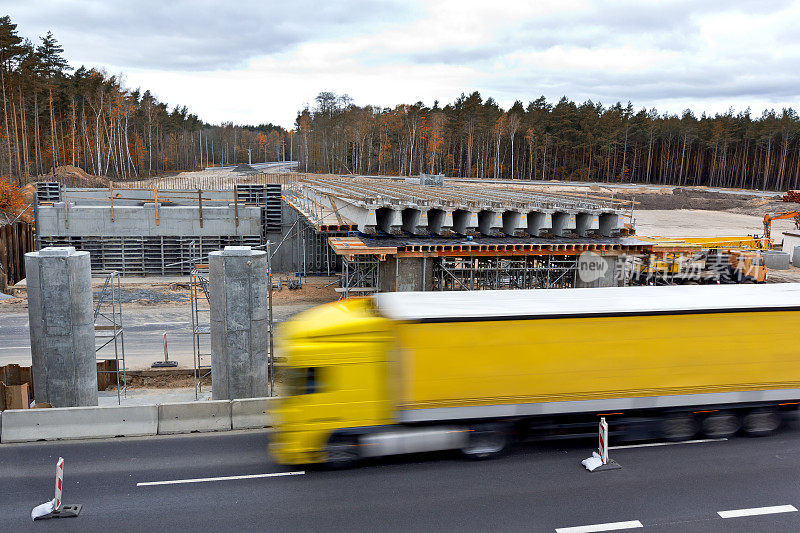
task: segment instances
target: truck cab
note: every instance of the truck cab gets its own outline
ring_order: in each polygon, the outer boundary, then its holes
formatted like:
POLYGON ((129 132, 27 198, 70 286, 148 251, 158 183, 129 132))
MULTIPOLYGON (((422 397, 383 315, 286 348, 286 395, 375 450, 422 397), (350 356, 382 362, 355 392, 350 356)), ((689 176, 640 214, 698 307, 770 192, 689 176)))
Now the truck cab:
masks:
POLYGON ((356 298, 324 305, 299 314, 280 331, 278 348, 277 379, 282 399, 273 414, 275 433, 269 449, 277 461, 283 464, 311 464, 330 460, 329 454, 347 452, 347 447, 357 445, 357 441, 347 442, 347 428, 371 427, 392 424, 392 406, 389 395, 389 351, 392 341, 389 321, 376 313, 371 298, 356 298))

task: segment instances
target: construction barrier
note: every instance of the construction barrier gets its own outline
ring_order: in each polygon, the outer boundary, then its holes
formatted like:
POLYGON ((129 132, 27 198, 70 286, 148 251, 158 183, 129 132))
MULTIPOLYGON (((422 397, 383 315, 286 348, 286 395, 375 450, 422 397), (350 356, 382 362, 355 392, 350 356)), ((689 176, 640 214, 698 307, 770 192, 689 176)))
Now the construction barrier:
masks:
POLYGON ((603 465, 608 464, 609 461, 608 456, 608 425, 605 419, 606 418, 602 416, 599 425, 599 443, 598 452, 600 456, 601 461, 603 465))
POLYGON ((270 427, 271 423, 270 411, 275 404, 277 398, 253 398, 251 399, 236 399, 231 401, 231 413, 232 429, 246 429, 270 427))
POLYGON ((270 412, 278 398, 253 398, 247 399, 190 402, 142 406, 114 406, 7 410, 0 413, 0 443, 93 438, 106 438, 120 436, 138 436, 198 432, 227 431, 233 429, 258 429, 272 426, 270 412))
POLYGON ((55 493, 55 499, 35 507, 31 512, 31 517, 34 521, 55 518, 64 518, 77 517, 81 511, 82 505, 63 505, 61 500, 63 488, 64 462, 64 458, 59 457, 56 468, 55 493))
POLYGON ((0 442, 4 443, 49 440, 93 438, 106 438, 120 436, 141 436, 158 434, 158 406, 147 406, 79 407, 39 409, 7 410, 2 413, 2 426, 0 430, 0 442))
POLYGON ((166 434, 200 432, 227 431, 232 429, 231 420, 231 402, 227 400, 220 400, 216 401, 206 401, 165 404, 158 405, 158 434, 166 434))
POLYGON ((57 464, 56 470, 55 493, 55 510, 60 510, 62 505, 61 499, 62 495, 63 487, 63 468, 64 462, 63 458, 59 457, 57 464))

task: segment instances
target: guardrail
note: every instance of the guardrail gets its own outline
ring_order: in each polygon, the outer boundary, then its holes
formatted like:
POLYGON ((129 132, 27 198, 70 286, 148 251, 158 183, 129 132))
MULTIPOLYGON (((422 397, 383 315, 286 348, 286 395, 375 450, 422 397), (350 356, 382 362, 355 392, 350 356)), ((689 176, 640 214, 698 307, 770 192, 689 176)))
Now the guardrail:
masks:
POLYGON ((271 426, 270 410, 278 398, 252 398, 246 399, 158 404, 160 405, 83 407, 7 410, 0 413, 0 443, 116 437, 121 436, 139 436, 199 432, 228 431, 234 429, 257 429, 271 426))

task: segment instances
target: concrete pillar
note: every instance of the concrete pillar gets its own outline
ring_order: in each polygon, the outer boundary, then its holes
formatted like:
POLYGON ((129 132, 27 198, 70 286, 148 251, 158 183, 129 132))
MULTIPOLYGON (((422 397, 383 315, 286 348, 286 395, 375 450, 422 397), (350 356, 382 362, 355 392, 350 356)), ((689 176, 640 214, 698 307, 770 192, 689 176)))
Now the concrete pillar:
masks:
POLYGON ((33 376, 36 403, 49 403, 55 407, 97 406, 98 400, 94 321, 91 280, 90 254, 84 251, 76 252, 75 247, 47 247, 38 252, 25 253, 27 288, 33 376))
POLYGON ((593 252, 585 252, 578 258, 578 271, 576 275, 575 288, 582 288, 613 287, 622 286, 622 279, 620 270, 623 266, 618 260, 618 256, 601 256, 593 252))
POLYGON ((267 397, 268 387, 268 307, 267 252, 253 250, 248 246, 227 246, 224 250, 209 253, 210 283, 210 310, 212 369, 212 396, 213 400, 258 397, 267 397))
POLYGON ((390 257, 379 263, 380 273, 380 292, 430 291, 433 289, 433 272, 434 258, 402 258, 390 257))

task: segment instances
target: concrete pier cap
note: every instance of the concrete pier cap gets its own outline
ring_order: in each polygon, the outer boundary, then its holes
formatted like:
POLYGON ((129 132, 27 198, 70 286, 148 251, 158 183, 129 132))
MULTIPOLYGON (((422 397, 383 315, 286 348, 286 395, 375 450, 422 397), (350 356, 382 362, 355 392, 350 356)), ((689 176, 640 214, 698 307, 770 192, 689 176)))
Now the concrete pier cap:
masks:
POLYGON ((98 400, 95 349, 94 312, 92 296, 90 254, 84 251, 76 251, 74 247, 49 247, 36 252, 25 253, 27 281, 29 323, 35 400, 39 403, 49 403, 55 407, 97 406, 98 400))
POLYGON ((211 337, 212 399, 234 399, 268 396, 268 310, 267 255, 265 251, 255 250, 248 246, 227 246, 223 250, 209 253, 210 309, 211 337))

